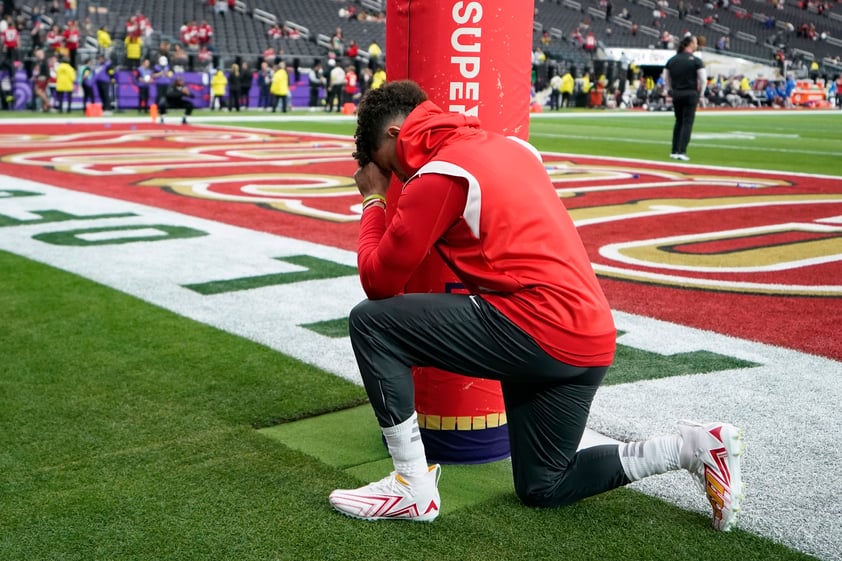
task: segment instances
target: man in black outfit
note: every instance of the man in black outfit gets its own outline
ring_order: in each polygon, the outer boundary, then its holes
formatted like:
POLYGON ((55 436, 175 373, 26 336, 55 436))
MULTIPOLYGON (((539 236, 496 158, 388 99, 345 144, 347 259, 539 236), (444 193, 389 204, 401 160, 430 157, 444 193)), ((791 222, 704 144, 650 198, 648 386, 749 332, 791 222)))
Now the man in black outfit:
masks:
POLYGON ((686 150, 690 140, 696 110, 700 97, 704 92, 707 80, 706 70, 702 61, 694 55, 698 45, 695 36, 687 35, 681 40, 676 53, 666 64, 663 75, 666 88, 673 101, 675 120, 673 132, 671 158, 689 162, 686 150))
POLYGON ((178 77, 170 86, 167 91, 165 98, 165 102, 160 106, 160 123, 164 122, 163 114, 164 116, 169 109, 184 109, 184 115, 182 118, 182 124, 187 124, 187 118, 191 115, 194 108, 193 95, 192 91, 186 86, 183 77, 178 77))

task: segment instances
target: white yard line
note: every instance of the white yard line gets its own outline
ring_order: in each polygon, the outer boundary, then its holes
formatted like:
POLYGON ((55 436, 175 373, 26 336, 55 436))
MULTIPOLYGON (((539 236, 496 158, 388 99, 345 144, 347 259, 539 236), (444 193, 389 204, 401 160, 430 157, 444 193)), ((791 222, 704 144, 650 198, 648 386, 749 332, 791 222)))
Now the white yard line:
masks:
MULTIPOLYGON (((707 147, 728 150, 757 151, 790 154, 798 154, 818 156, 842 156, 842 152, 805 150, 790 148, 782 149, 757 146, 737 145, 729 145, 718 143, 709 143, 698 141, 692 141, 691 147, 707 147)), ((599 136, 600 141, 621 143, 640 144, 647 144, 669 146, 670 142, 666 140, 661 141, 657 140, 651 140, 639 139, 632 136, 627 137, 599 136)), ((592 135, 578 135, 558 133, 536 133, 534 132, 530 134, 530 138, 553 138, 577 140, 593 140, 596 138, 592 135)), ((696 165, 691 162, 687 165, 696 165)))

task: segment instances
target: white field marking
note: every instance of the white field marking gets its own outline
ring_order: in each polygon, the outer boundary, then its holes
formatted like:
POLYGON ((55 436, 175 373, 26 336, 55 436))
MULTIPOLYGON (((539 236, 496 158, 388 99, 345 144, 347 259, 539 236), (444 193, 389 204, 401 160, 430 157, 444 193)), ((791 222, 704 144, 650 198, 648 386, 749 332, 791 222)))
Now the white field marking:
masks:
MULTIPOLYGON (((632 164, 655 164, 663 168, 675 168, 677 172, 684 172, 688 166, 703 170, 726 171, 734 173, 740 173, 741 178, 750 174, 757 174, 771 176, 779 179, 781 175, 808 178, 821 178, 835 180, 842 180, 842 168, 839 175, 830 175, 799 172, 738 167, 697 164, 685 164, 672 161, 650 160, 635 158, 578 154, 563 152, 540 151, 547 165, 552 165, 553 162, 548 160, 547 156, 572 160, 577 158, 590 160, 622 162, 632 164)), ((587 168, 587 164, 582 163, 580 167, 587 168)))
MULTIPOLYGON (((358 278, 353 276, 205 296, 183 287, 183 285, 300 270, 298 266, 276 260, 285 256, 304 254, 356 267, 356 253, 348 251, 218 223, 132 203, 52 187, 20 179, 0 175, 0 188, 34 191, 45 195, 0 199, 0 214, 21 218, 34 215, 34 211, 59 210, 80 216, 133 211, 137 217, 71 220, 52 223, 0 227, 0 248, 78 274, 188 317, 253 340, 357 383, 359 376, 347 341, 318 336, 298 325, 346 317, 352 305, 364 298, 358 278), (35 240, 31 236, 40 233, 128 225, 138 227, 162 225, 185 226, 209 233, 206 237, 86 246, 59 246, 35 240), (283 311, 266 304, 284 301, 283 311), (320 298, 313 298, 313 291, 318 291, 320 298)), ((123 238, 133 237, 135 230, 129 230, 123 238)))
POLYGON ((718 139, 741 140, 755 140, 755 136, 748 133, 740 133, 724 132, 722 133, 697 133, 693 134, 693 140, 714 140, 718 139))
MULTIPOLYGON (((167 129, 171 131, 188 130, 196 124, 209 123, 254 122, 356 122, 356 115, 326 114, 320 109, 315 111, 281 115, 261 113, 253 110, 234 115, 206 115, 196 114, 190 118, 190 125, 180 125, 180 117, 173 117, 164 125, 159 125, 161 129, 167 129)), ((46 125, 101 124, 106 127, 116 124, 138 124, 155 123, 148 117, 134 117, 118 115, 108 115, 101 117, 71 117, 49 120, 38 118, 10 116, 0 120, 0 131, 5 125, 28 124, 46 125)), ((530 120, 551 120, 621 118, 644 118, 673 117, 672 111, 648 111, 611 110, 607 111, 587 111, 530 113, 530 120)), ((823 110, 740 111, 718 110, 712 111, 701 109, 696 113, 706 118, 728 118, 736 116, 756 117, 766 119, 797 117, 808 115, 834 116, 842 118, 842 112, 833 109, 823 110)))
MULTIPOLYGON (((644 118, 673 117, 673 111, 607 110, 609 111, 574 111, 531 113, 530 118, 534 120, 580 118, 594 119, 607 118, 644 118)), ((777 111, 761 110, 757 111, 735 110, 708 110, 700 107, 697 111, 697 116, 701 114, 705 118, 727 118, 735 116, 745 116, 766 118, 803 116, 808 115, 832 115, 842 117, 842 112, 833 109, 802 111, 798 110, 789 111, 785 110, 777 111)))
MULTIPOLYGON (((703 290, 712 290, 713 285, 720 289, 738 292, 751 293, 764 293, 769 292, 779 295, 785 294, 800 295, 821 293, 827 295, 842 296, 842 285, 785 285, 735 281, 713 280, 650 272, 594 263, 593 268, 596 273, 615 278, 632 278, 637 280, 644 279, 660 285, 694 287, 703 290)), ((833 258, 828 261, 839 261, 838 255, 833 258)), ((649 266, 655 266, 649 263, 645 264, 649 266)), ((619 259, 614 261, 623 262, 619 259)))
POLYGON ((729 131, 731 132, 713 133, 697 133, 693 134, 693 140, 702 139, 706 140, 719 139, 729 139, 750 140, 754 140, 758 137, 797 139, 801 138, 801 136, 796 134, 766 133, 735 131, 729 131))
MULTIPOLYGON (((4 125, 30 124, 55 126, 81 124, 102 124, 105 129, 115 124, 155 124, 162 130, 167 130, 171 132, 182 131, 190 131, 195 124, 204 123, 249 122, 352 122, 356 121, 356 116, 322 114, 318 115, 299 114, 280 116, 263 113, 258 115, 214 116, 205 116, 195 115, 190 118, 189 125, 180 125, 180 118, 165 119, 165 124, 161 125, 147 117, 130 117, 115 115, 99 117, 70 117, 62 119, 50 119, 23 117, 4 117, 0 122, 0 132, 4 125)), ((248 131, 255 132, 255 128, 248 131)))
MULTIPOLYGON (((694 179, 662 182, 636 182, 629 174, 625 174, 630 183, 624 184, 604 185, 596 184, 585 187, 578 185, 570 187, 564 187, 565 182, 586 181, 581 178, 572 178, 568 180, 563 177, 553 176, 553 182, 556 186, 555 190, 560 195, 568 193, 588 193, 606 191, 636 190, 654 188, 672 188, 684 186, 721 186, 745 188, 746 185, 750 185, 754 188, 767 188, 777 186, 772 184, 753 183, 739 180, 735 178, 715 178, 698 180, 694 179)), ((648 208, 652 211, 679 212, 690 210, 681 206, 652 205, 648 208)), ((577 225, 591 224, 596 222, 616 220, 618 217, 602 217, 589 220, 577 221, 577 225)), ((722 205, 714 208, 727 208, 722 205)), ((651 214, 645 211, 640 214, 651 214)), ((624 219, 631 215, 625 214, 624 219)), ((746 204, 738 206, 749 206, 746 204)), ((709 210, 700 208, 699 210, 709 210)))
POLYGON ((272 131, 256 129, 238 129, 236 138, 231 134, 222 134, 209 129, 196 128, 173 130, 162 127, 158 129, 142 129, 126 130, 122 128, 114 130, 107 128, 62 134, 3 134, 3 125, 0 125, 0 146, 19 146, 25 142, 27 148, 35 147, 40 148, 71 148, 79 145, 88 147, 104 145, 109 146, 133 141, 138 142, 148 141, 152 139, 164 139, 174 142, 182 141, 195 143, 199 140, 206 145, 235 142, 239 145, 248 142, 262 142, 273 137, 272 131))
POLYGON ((134 238, 139 239, 153 237, 166 237, 166 233, 158 229, 152 228, 146 228, 142 229, 133 229, 129 231, 111 231, 83 233, 76 236, 80 239, 91 242, 101 242, 134 238))
POLYGON ((771 201, 759 200, 755 202, 742 202, 724 205, 711 204, 710 206, 689 207, 668 205, 653 205, 634 213, 627 213, 616 216, 601 216, 589 219, 575 220, 576 225, 581 226, 599 224, 632 219, 632 218, 681 213, 704 212, 745 208, 756 208, 782 206, 827 204, 836 205, 840 203, 839 199, 828 198, 824 199, 793 201, 771 201))
MULTIPOLYGON (((599 254, 616 263, 677 271, 689 271, 699 273, 709 272, 714 273, 749 273, 787 270, 835 262, 842 261, 842 243, 839 246, 840 253, 760 265, 746 265, 738 267, 710 267, 662 263, 651 260, 638 259, 627 254, 627 250, 635 248, 689 243, 706 238, 697 236, 678 235, 672 236, 609 244, 600 247, 599 254)), ((779 223, 773 228, 762 226, 718 231, 710 240, 715 240, 777 232, 785 232, 790 229, 797 231, 835 234, 842 233, 842 228, 829 225, 813 223, 793 223, 779 223)), ((815 287, 842 293, 842 285, 815 287)), ((757 283, 742 283, 746 286, 755 286, 757 283)), ((726 287, 735 284, 721 281, 726 287)), ((807 287, 797 287, 803 289, 807 287)))
MULTIPOLYGON (((306 323, 347 317, 349 310, 364 297, 356 275, 205 296, 183 288, 185 284, 296 270, 300 268, 273 258, 306 254, 348 265, 357 263, 353 252, 223 224, 139 204, 44 185, 0 175, 0 188, 35 191, 43 196, 0 197, 0 215, 34 216, 33 211, 58 210, 76 215, 132 212, 136 217, 93 219, 3 227, 0 249, 71 272, 188 317, 261 344, 314 365, 343 378, 360 383, 349 339, 324 337, 299 326, 306 323), (58 246, 32 239, 35 234, 122 225, 167 225, 188 227, 208 232, 204 237, 81 247, 58 246)), ((838 524, 842 499, 842 447, 837 446, 842 417, 838 404, 842 402, 842 362, 617 311, 613 312, 623 345, 664 355, 705 350, 757 363, 757 367, 602 387, 597 395, 588 426, 599 434, 625 441, 671 432, 675 419, 726 420, 744 428, 747 447, 742 472, 748 491, 739 527, 828 561, 842 561, 842 525, 838 524)), ((685 473, 672 473, 633 484, 638 489, 694 511, 709 513, 709 505, 685 473)), ((586 444, 598 438, 590 432, 586 444)))
POLYGON ((732 131, 733 134, 742 135, 750 135, 756 137, 788 138, 795 139, 802 138, 799 134, 770 133, 755 132, 732 131))
MULTIPOLYGON (((199 165, 204 169, 236 168, 241 170, 249 164, 271 167, 288 167, 316 163, 349 162, 353 148, 351 144, 343 149, 327 150, 314 146, 302 148, 293 153, 288 145, 268 143, 231 145, 231 151, 224 146, 191 147, 134 151, 130 148, 111 148, 94 151, 79 141, 79 148, 72 152, 65 146, 58 146, 39 152, 31 152, 9 155, 6 160, 10 164, 64 168, 75 174, 97 176, 137 174, 160 169, 172 170, 185 169, 194 169, 199 165), (248 161, 234 161, 228 156, 238 156, 248 161), (124 160, 130 160, 123 165, 110 165, 124 160), (109 164, 109 168, 102 170, 96 169, 105 164, 109 164), (277 150, 275 158, 269 155, 272 150, 277 150), (132 159, 141 160, 135 164, 132 159), (252 157, 248 149, 253 151, 252 157)), ((196 137, 194 141, 202 140, 196 137)))
MULTIPOLYGON (((746 495, 738 526, 827 561, 842 561, 842 529, 838 523, 842 498, 842 451, 838 445, 842 414, 838 406, 842 397, 842 363, 832 360, 698 330, 615 311, 618 328, 631 330, 620 338, 619 343, 665 354, 690 350, 695 343, 719 353, 762 363, 762 367, 652 380, 600 388, 595 399, 589 421, 590 428, 623 441, 640 440, 673 430, 673 419, 688 418, 703 422, 727 421, 743 429, 747 448, 742 464, 746 495), (675 337, 685 339, 676 345, 675 337)), ((709 512, 708 505, 686 473, 676 472, 634 483, 635 488, 698 512, 709 512)))
MULTIPOLYGON (((281 115, 263 113, 248 115, 257 111, 246 111, 242 114, 221 116, 215 115, 204 116, 200 114, 192 116, 189 125, 180 125, 180 117, 174 117, 163 125, 157 125, 164 131, 195 130, 194 125, 205 123, 220 123, 225 127, 225 123, 300 122, 356 122, 356 116, 325 114, 320 110, 311 112, 281 115)), ((108 115, 101 117, 72 117, 50 120, 38 118, 10 116, 0 120, 0 132, 7 125, 27 124, 44 125, 102 124, 106 129, 113 124, 138 124, 155 123, 148 117, 132 117, 117 115, 108 115)), ((530 120, 551 120, 621 118, 644 118, 673 117, 672 112, 656 112, 620 110, 616 111, 586 111, 530 113, 530 120)), ((727 118, 735 116, 747 116, 767 119, 781 117, 788 118, 809 115, 836 116, 842 118, 842 112, 835 110, 785 111, 735 111, 723 110, 709 111, 702 109, 696 113, 706 118, 727 118)), ((310 133, 313 134, 330 136, 330 133, 310 133)), ((241 129, 253 132, 255 129, 241 129)), ((232 125, 232 129, 240 128, 232 125)))
MULTIPOLYGON (((831 152, 808 150, 775 148, 735 145, 728 145, 708 143, 701 142, 697 143, 691 141, 691 146, 701 146, 722 149, 734 150, 755 151, 801 154, 817 156, 842 156, 842 152, 831 152)), ((643 144, 648 144, 670 146, 670 141, 663 141, 639 139, 629 137, 616 137, 600 136, 598 140, 622 143, 643 144)), ((579 135, 573 135, 553 133, 533 133, 529 136, 540 138, 555 138, 579 140, 594 140, 595 136, 579 135)), ((692 162, 683 165, 696 166, 692 162)))

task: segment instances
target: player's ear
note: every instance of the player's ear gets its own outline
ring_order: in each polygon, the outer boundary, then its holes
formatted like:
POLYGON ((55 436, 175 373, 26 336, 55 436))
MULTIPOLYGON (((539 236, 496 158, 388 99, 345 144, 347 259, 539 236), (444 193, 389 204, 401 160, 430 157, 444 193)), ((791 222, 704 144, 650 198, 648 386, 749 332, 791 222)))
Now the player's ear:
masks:
POLYGON ((398 125, 391 125, 387 128, 386 133, 387 137, 394 138, 395 140, 398 136, 400 131, 400 126, 398 125))

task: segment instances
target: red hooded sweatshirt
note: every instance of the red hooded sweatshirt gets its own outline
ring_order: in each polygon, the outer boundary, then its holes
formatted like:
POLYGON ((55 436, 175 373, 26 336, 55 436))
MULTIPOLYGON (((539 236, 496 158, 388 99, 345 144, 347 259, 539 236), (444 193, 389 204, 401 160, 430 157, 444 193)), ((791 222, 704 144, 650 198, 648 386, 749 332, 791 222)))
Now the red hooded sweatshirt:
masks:
POLYGON ((573 223, 556 192, 536 150, 522 141, 482 130, 476 118, 445 112, 429 101, 418 106, 406 119, 397 138, 397 155, 403 170, 410 176, 397 199, 397 208, 387 228, 384 211, 374 206, 362 215, 358 249, 358 267, 364 290, 371 299, 392 297, 402 292, 412 274, 432 249, 436 249, 470 292, 486 300, 527 333, 551 356, 574 366, 602 366, 611 364, 615 349, 616 331, 610 309, 573 223))

